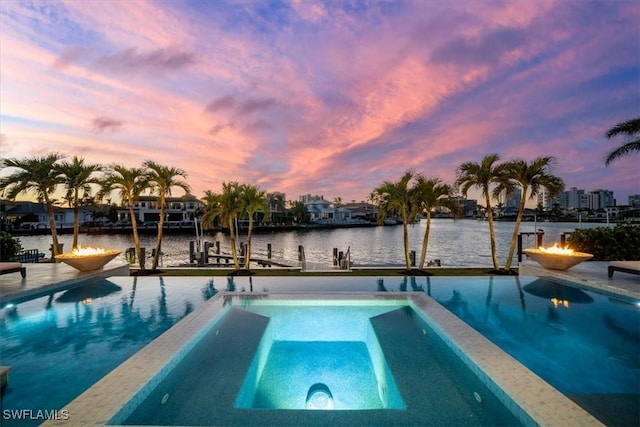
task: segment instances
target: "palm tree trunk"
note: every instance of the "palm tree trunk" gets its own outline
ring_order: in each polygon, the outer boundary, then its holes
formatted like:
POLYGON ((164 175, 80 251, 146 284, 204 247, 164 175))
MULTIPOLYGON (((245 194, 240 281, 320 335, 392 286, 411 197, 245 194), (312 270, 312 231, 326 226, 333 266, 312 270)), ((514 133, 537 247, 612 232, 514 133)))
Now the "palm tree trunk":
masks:
POLYGON ((165 205, 164 201, 161 201, 162 205, 161 205, 159 222, 158 223, 158 229, 156 245, 155 250, 155 255, 153 258, 152 270, 156 270, 158 265, 158 261, 160 256, 161 247, 161 243, 163 236, 164 221, 165 211, 165 205))
POLYGON ((49 222, 52 238, 52 256, 55 262, 55 256, 60 254, 59 249, 55 219, 53 205, 49 198, 45 192, 45 205, 46 203, 49 218, 49 222))
POLYGON ((431 213, 430 211, 427 211, 427 216, 426 220, 427 220, 426 228, 423 239, 419 269, 423 269, 425 263, 427 250, 430 231, 431 213))
POLYGON ((145 261, 141 254, 141 248, 139 236, 137 228, 137 222, 133 208, 133 200, 128 200, 130 216, 132 225, 132 230, 134 243, 136 254, 138 260, 140 271, 145 271, 145 261))
POLYGON ((526 197, 526 193, 527 189, 523 188, 520 202, 519 209, 514 229, 511 240, 510 247, 505 267, 506 270, 510 270, 514 254, 517 241, 517 237, 519 232, 519 229, 523 215, 525 207, 526 197))
POLYGON ((238 269, 240 268, 237 250, 236 245, 235 233, 233 221, 233 217, 230 216, 228 220, 228 224, 230 232, 230 239, 232 256, 235 268, 238 269))
POLYGON ((491 208, 489 195, 487 193, 486 198, 486 204, 487 208, 488 218, 490 233, 490 240, 491 252, 493 264, 495 270, 499 270, 499 264, 497 256, 497 249, 495 232, 494 225, 492 209, 491 208))
POLYGON ((253 219, 251 213, 249 216, 249 221, 247 237, 247 242, 245 248, 245 269, 249 270, 250 268, 251 241, 253 226, 253 219))
POLYGON ((73 240, 72 249, 76 249, 78 246, 79 224, 79 213, 78 198, 77 191, 74 198, 74 221, 73 240))
POLYGON ((403 227, 403 239, 404 243, 405 261, 407 270, 411 270, 411 264, 409 250, 408 224, 408 216, 404 211, 402 215, 403 227))

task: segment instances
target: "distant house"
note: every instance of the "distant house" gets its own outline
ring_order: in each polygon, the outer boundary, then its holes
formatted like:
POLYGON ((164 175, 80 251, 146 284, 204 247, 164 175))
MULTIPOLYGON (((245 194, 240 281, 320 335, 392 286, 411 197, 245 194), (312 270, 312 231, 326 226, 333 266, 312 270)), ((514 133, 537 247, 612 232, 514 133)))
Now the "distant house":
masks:
MULTIPOLYGON (((4 229, 47 229, 50 227, 49 218, 49 214, 45 203, 35 202, 12 202, 4 200, 0 200, 0 219, 4 229)), ((54 216, 56 227, 63 228, 69 228, 73 227, 74 215, 72 208, 60 207, 54 206, 54 216)), ((79 211, 79 219, 80 223, 86 222, 92 220, 92 211, 88 208, 81 207, 79 211)))
POLYGON ((352 219, 350 210, 343 207, 335 207, 331 202, 318 198, 303 202, 310 216, 311 223, 327 224, 346 223, 351 222, 352 219))
POLYGON ((351 212, 351 218, 354 220, 362 220, 373 223, 377 222, 378 218, 378 207, 369 203, 362 202, 358 203, 349 203, 342 205, 342 208, 347 209, 351 212))
MULTIPOLYGON (((194 196, 185 196, 181 197, 166 197, 165 222, 167 225, 192 224, 197 212, 204 206, 202 202, 194 196)), ((160 207, 158 203, 158 198, 154 196, 141 196, 138 200, 134 202, 133 207, 137 222, 142 224, 147 223, 155 223, 159 222, 160 216, 160 207)), ((127 207, 118 209, 118 220, 121 222, 131 222, 129 209, 127 207)))

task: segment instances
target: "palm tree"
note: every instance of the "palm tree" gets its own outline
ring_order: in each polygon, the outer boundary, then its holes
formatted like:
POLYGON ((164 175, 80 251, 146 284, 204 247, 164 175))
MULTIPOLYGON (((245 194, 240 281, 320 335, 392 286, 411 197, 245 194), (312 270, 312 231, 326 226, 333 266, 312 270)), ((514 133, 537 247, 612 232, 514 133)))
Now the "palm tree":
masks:
POLYGON ((564 188, 564 183, 562 179, 552 174, 553 165, 555 162, 555 158, 551 156, 541 156, 536 158, 530 163, 524 160, 515 160, 508 162, 504 165, 507 175, 521 190, 521 194, 518 212, 514 229, 511 240, 509 252, 505 267, 506 270, 510 270, 515 250, 519 229, 525 208, 526 199, 534 199, 540 192, 544 188, 548 191, 551 197, 556 197, 564 188))
POLYGON ((305 204, 299 201, 295 201, 292 206, 290 212, 292 223, 304 224, 308 224, 310 220, 309 212, 305 204))
POLYGON ((426 227, 423 239, 419 268, 423 270, 426 256, 431 224, 431 212, 437 208, 442 207, 449 208, 455 217, 458 217, 460 213, 460 206, 455 197, 453 187, 443 183, 440 178, 435 177, 428 179, 420 175, 418 176, 414 187, 416 194, 416 201, 421 212, 426 215, 426 227))
POLYGON ((74 214, 74 228, 72 249, 78 248, 79 220, 79 208, 81 200, 80 194, 82 191, 82 198, 86 198, 91 192, 91 184, 97 184, 101 180, 93 175, 102 169, 102 166, 97 164, 85 164, 84 159, 74 156, 71 161, 63 161, 56 165, 57 173, 63 178, 63 182, 66 191, 65 198, 73 208, 74 214))
POLYGON ((240 185, 236 182, 222 182, 222 192, 217 194, 209 190, 205 191, 205 196, 203 200, 205 204, 204 211, 203 222, 213 223, 217 218, 222 225, 229 228, 231 248, 234 265, 237 270, 241 268, 238 257, 234 223, 242 212, 242 208, 240 194, 240 185))
POLYGON ((496 164, 500 159, 499 155, 494 153, 484 157, 480 163, 470 162, 465 162, 458 167, 456 184, 461 190, 462 194, 466 197, 469 189, 473 187, 480 189, 481 193, 485 200, 490 232, 490 238, 491 252, 494 269, 499 270, 493 214, 491 206, 491 198, 497 198, 502 190, 510 188, 510 184, 506 176, 503 165, 496 164), (491 188, 495 183, 500 187, 491 192, 491 188))
POLYGON ((243 215, 248 215, 248 223, 247 240, 245 250, 245 269, 250 270, 251 241, 253 229, 253 217, 256 212, 259 211, 267 212, 269 208, 267 198, 266 192, 261 190, 258 186, 248 185, 240 185, 240 192, 243 215))
POLYGON ((640 138, 636 137, 640 134, 640 117, 619 123, 607 131, 606 136, 609 138, 622 134, 627 136, 630 140, 624 144, 608 154, 605 160, 605 165, 608 166, 613 161, 633 152, 640 152, 640 138))
POLYGON ((56 153, 52 153, 41 157, 32 157, 24 159, 15 159, 17 158, 4 159, 2 169, 7 168, 14 168, 18 170, 13 173, 0 179, 0 189, 8 199, 13 200, 21 193, 25 193, 34 192, 39 201, 44 201, 48 212, 50 228, 52 237, 52 254, 53 258, 60 253, 59 248, 53 205, 55 201, 52 197, 58 185, 62 183, 62 179, 59 175, 56 169, 56 162, 64 158, 63 154, 56 153))
POLYGON ((123 165, 111 165, 100 183, 101 188, 97 195, 98 199, 102 199, 107 195, 114 191, 118 192, 122 203, 128 205, 136 254, 139 264, 140 271, 145 271, 145 261, 141 254, 141 248, 139 236, 137 228, 137 221, 134 209, 134 203, 144 191, 148 189, 149 185, 144 169, 140 168, 128 168, 123 165))
POLYGON ((385 217, 393 212, 399 213, 403 224, 403 236, 405 261, 407 270, 411 270, 411 262, 409 248, 408 224, 414 220, 417 214, 417 206, 415 202, 415 192, 409 185, 410 181, 416 176, 414 170, 407 170, 398 182, 385 181, 378 187, 373 192, 370 197, 378 205, 379 211, 379 222, 384 221, 385 217))
POLYGON ((190 186, 185 182, 175 179, 178 177, 186 178, 187 174, 183 169, 161 165, 151 160, 147 160, 142 164, 147 169, 146 174, 151 192, 156 194, 158 198, 158 204, 160 208, 160 215, 158 225, 158 231, 155 252, 153 259, 152 269, 156 271, 161 252, 161 246, 166 209, 166 197, 171 196, 173 187, 177 187, 182 188, 188 195, 190 192, 190 186))

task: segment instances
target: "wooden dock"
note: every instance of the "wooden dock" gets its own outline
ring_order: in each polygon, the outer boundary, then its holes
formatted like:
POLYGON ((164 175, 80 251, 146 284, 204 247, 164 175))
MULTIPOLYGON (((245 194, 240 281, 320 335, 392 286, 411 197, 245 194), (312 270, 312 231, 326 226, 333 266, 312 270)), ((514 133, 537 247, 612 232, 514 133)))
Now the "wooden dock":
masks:
MULTIPOLYGON (((208 254, 208 262, 200 263, 197 261, 184 265, 188 266, 207 267, 217 267, 233 265, 233 256, 226 254, 208 254)), ((284 260, 280 260, 257 258, 252 257, 251 262, 257 264, 262 267, 271 267, 294 268, 299 267, 298 263, 284 260)), ((241 265, 244 265, 245 258, 239 255, 238 259, 241 265)))

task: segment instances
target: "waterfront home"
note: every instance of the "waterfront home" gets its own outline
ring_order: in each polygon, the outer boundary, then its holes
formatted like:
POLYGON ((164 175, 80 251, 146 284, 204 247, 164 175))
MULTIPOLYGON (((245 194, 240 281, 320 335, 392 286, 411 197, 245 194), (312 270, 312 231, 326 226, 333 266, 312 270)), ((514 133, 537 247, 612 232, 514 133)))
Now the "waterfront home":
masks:
POLYGON ((364 220, 368 222, 377 223, 379 210, 377 206, 370 203, 362 202, 357 203, 353 202, 351 203, 346 203, 340 207, 347 209, 351 212, 351 218, 354 220, 364 220))
MULTIPOLYGON (((196 213, 203 208, 203 203, 194 196, 185 196, 181 197, 166 197, 165 219, 166 225, 193 223, 196 213)), ((134 202, 133 208, 136 219, 140 224, 149 223, 157 223, 160 218, 160 207, 158 203, 158 198, 154 196, 141 196, 138 200, 134 202)), ((130 223, 130 213, 128 207, 118 208, 118 221, 130 223)))
MULTIPOLYGON (((12 202, 4 200, 0 200, 0 223, 2 223, 3 229, 12 230, 28 230, 47 229, 50 227, 49 216, 45 203, 20 201, 12 202)), ((69 208, 54 206, 54 219, 58 228, 72 228, 74 220, 73 208, 69 208)), ((80 207, 79 212, 79 219, 80 223, 92 221, 95 208, 85 207, 80 207)))
POLYGON ((351 210, 341 207, 335 207, 333 203, 322 199, 317 199, 303 202, 310 216, 310 221, 313 223, 325 224, 340 223, 348 223, 352 221, 352 214, 351 210))

